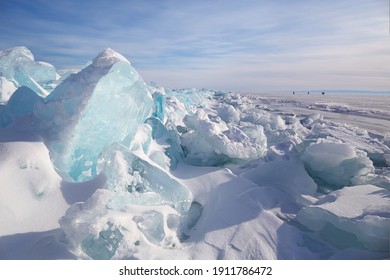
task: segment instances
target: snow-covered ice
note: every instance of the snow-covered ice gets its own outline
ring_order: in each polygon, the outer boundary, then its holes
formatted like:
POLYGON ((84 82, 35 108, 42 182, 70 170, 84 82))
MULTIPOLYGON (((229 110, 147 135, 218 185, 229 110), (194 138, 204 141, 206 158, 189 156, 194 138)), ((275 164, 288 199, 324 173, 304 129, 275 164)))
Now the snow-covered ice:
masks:
POLYGON ((322 238, 341 248, 354 247, 358 249, 371 249, 385 252, 389 252, 390 205, 390 192, 381 188, 371 185, 356 185, 358 186, 348 187, 332 192, 312 205, 306 207, 301 210, 296 217, 298 221, 312 230, 319 232, 322 238))
POLYGON ((316 143, 306 148, 301 158, 312 177, 317 178, 324 182, 327 185, 331 187, 339 187, 351 185, 355 181, 359 181, 364 180, 364 177, 375 171, 371 160, 365 155, 358 156, 353 146, 343 143, 330 143, 316 143))
POLYGON ((35 61, 31 52, 24 46, 0 52, 0 232, 0 259, 384 259, 389 257, 390 203, 390 124, 388 96, 367 96, 359 95, 359 99, 342 95, 255 95, 220 92, 206 89, 172 89, 147 85, 125 57, 111 49, 105 49, 81 70, 57 71, 51 64, 35 61))

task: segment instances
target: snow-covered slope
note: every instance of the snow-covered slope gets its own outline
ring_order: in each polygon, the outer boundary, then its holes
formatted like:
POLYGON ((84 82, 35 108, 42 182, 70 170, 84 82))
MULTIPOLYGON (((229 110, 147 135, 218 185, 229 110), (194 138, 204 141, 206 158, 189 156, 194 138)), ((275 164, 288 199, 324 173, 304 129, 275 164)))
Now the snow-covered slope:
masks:
MULTIPOLYGON (((388 257, 390 220, 390 135, 339 122, 317 114, 294 114, 295 105, 290 100, 193 89, 174 90, 147 86, 127 59, 110 49, 105 49, 82 71, 65 78, 44 100, 33 84, 15 85, 14 72, 1 80, 5 96, 10 96, 0 109, 0 259, 320 259, 379 259, 388 257), (17 90, 11 95, 10 80, 17 90)), ((32 53, 23 48, 18 48, 15 57, 23 61, 33 61, 32 53)), ((1 51, 2 58, 8 57, 0 67, 12 68, 20 65, 9 58, 12 51, 1 51)))

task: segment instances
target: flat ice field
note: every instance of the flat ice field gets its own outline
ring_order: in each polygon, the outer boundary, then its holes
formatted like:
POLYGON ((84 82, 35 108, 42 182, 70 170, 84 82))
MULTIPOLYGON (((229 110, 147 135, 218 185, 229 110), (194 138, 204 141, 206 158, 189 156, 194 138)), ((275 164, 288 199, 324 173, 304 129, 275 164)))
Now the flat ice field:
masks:
POLYGON ((300 116, 306 116, 311 114, 318 113, 325 117, 326 119, 359 127, 369 130, 376 131, 385 134, 389 132, 390 124, 390 92, 386 93, 365 93, 357 92, 352 95, 353 91, 348 91, 348 93, 334 91, 323 95, 319 92, 315 92, 308 95, 307 93, 285 94, 262 94, 260 98, 260 103, 265 103, 276 112, 285 113, 292 112, 300 116))
POLYGON ((102 50, 81 72, 58 74, 53 65, 36 61, 28 48, 18 47, 0 52, 0 259, 389 259, 390 201, 390 95, 338 95, 334 94, 244 95, 206 90, 189 89, 175 90, 147 85, 126 58, 111 49, 102 50))

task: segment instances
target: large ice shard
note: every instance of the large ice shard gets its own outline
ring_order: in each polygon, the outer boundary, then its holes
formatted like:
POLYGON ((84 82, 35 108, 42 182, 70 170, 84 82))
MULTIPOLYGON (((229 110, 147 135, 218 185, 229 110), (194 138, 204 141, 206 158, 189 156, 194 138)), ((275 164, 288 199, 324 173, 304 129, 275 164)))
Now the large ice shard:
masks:
POLYGON ((189 209, 192 198, 191 194, 187 187, 180 183, 157 165, 146 157, 142 158, 131 151, 127 148, 119 144, 114 144, 103 156, 105 163, 104 169, 107 177, 107 188, 111 190, 115 193, 111 207, 115 209, 121 209, 129 204, 144 205, 168 205, 176 209, 179 213, 183 213, 189 209))
POLYGON ((19 117, 29 115, 33 113, 35 106, 43 102, 43 98, 38 95, 33 91, 29 88, 25 86, 21 86, 23 87, 18 88, 8 101, 7 106, 9 110, 9 112, 15 116, 19 117))
POLYGON ((153 116, 161 120, 162 121, 164 121, 165 113, 164 115, 165 107, 165 96, 163 93, 159 92, 155 92, 153 93, 154 105, 154 109, 153 116))
POLYGON ((357 182, 364 182, 364 178, 367 174, 375 172, 371 160, 362 153, 358 154, 352 145, 341 143, 318 143, 307 147, 301 157, 309 174, 322 186, 333 189, 349 185, 353 185, 357 182))
POLYGON ((137 224, 138 228, 146 237, 149 241, 153 243, 158 244, 163 241, 165 237, 164 226, 164 217, 162 213, 153 210, 148 212, 147 212, 142 216, 136 216, 134 219, 137 224))
POLYGON ((89 256, 93 259, 97 259, 104 260, 111 259, 114 255, 120 244, 123 238, 123 235, 119 229, 111 223, 107 223, 108 228, 100 231, 98 237, 96 238, 92 235, 91 235, 84 239, 81 243, 81 249, 89 256))
POLYGON ((102 152, 113 143, 131 139, 137 128, 151 113, 153 106, 153 100, 148 88, 141 77, 135 70, 127 59, 111 49, 104 49, 93 61, 90 65, 78 73, 69 77, 48 96, 45 104, 37 108, 36 115, 41 121, 41 129, 46 135, 55 165, 63 173, 67 174, 76 181, 88 180, 97 174, 96 164, 102 152))
POLYGON ((169 96, 173 96, 184 105, 185 108, 188 113, 192 112, 192 113, 196 112, 197 108, 205 106, 214 93, 214 92, 206 89, 202 89, 198 90, 194 88, 190 88, 192 89, 170 90, 166 90, 166 94, 169 96))
POLYGON ((11 124, 14 118, 12 114, 9 111, 8 107, 5 105, 1 105, 0 103, 0 129, 1 127, 5 127, 10 124, 11 124))
MULTIPOLYGON (((180 143, 180 138, 178 133, 175 127, 171 121, 167 121, 165 125, 159 119, 155 117, 150 117, 144 122, 151 126, 152 130, 152 138, 165 148, 164 154, 169 158, 169 162, 163 162, 162 166, 168 166, 172 170, 176 169, 178 164, 184 157, 184 152, 182 147, 180 143)), ((152 159, 153 159, 153 155, 150 155, 152 159)))
POLYGON ((47 92, 44 88, 45 84, 49 83, 56 80, 59 77, 54 67, 48 63, 35 61, 33 54, 25 47, 17 47, 9 49, 0 52, 0 75, 12 83, 17 87, 23 86, 27 86, 42 96, 46 96, 47 92))

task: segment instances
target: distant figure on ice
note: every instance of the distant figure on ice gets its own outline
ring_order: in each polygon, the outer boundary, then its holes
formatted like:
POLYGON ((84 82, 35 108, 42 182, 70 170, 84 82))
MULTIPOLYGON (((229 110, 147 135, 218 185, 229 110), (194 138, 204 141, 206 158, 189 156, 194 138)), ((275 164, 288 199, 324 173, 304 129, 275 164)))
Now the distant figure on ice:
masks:
POLYGON ((322 95, 325 95, 325 92, 322 92, 322 95))
POLYGON ((295 95, 295 91, 294 90, 292 94, 295 95))
POLYGON ((308 91, 307 94, 310 94, 308 91))

